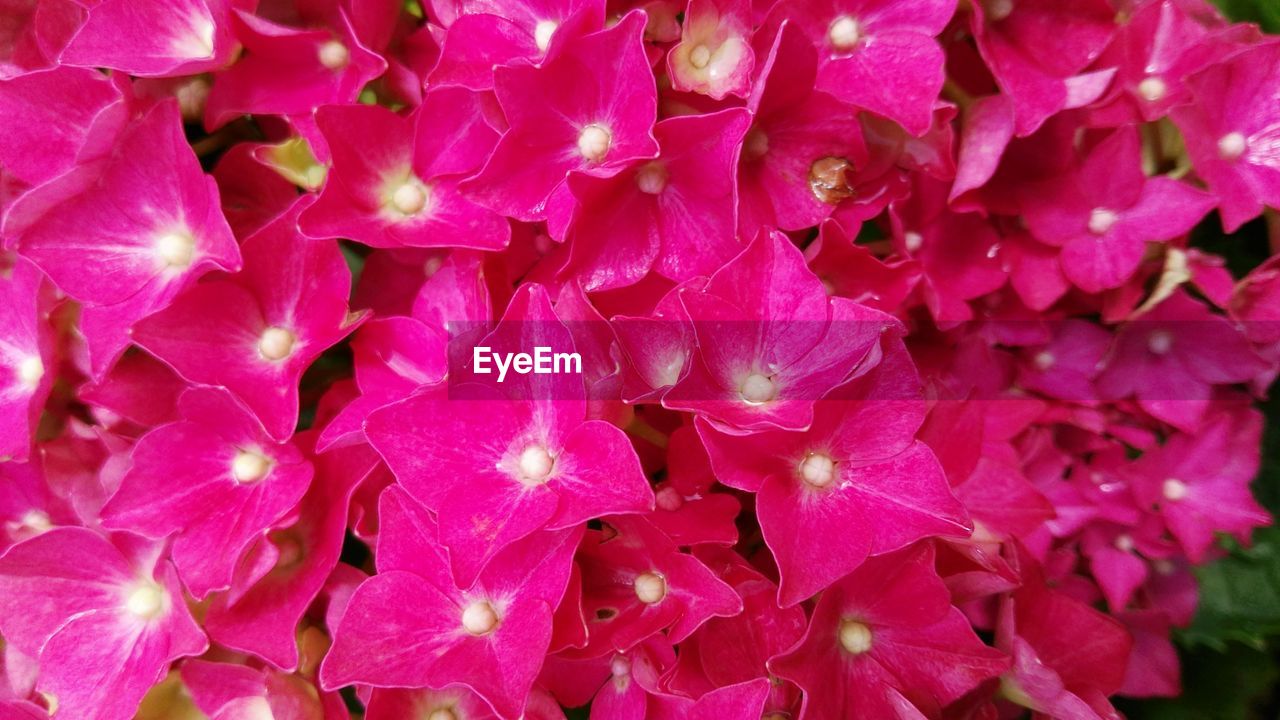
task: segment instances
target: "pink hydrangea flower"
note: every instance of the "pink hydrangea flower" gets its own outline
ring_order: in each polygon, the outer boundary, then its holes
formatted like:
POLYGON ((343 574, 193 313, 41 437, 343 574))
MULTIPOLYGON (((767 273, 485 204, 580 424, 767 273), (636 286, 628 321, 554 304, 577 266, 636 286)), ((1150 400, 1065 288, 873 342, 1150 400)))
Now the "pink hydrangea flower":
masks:
POLYGON ((288 438, 298 418, 298 382, 305 368, 328 347, 344 338, 363 318, 347 311, 350 276, 335 243, 306 241, 297 234, 297 205, 294 209, 244 241, 242 248, 246 259, 243 272, 196 285, 177 299, 170 307, 147 318, 135 328, 134 340, 190 381, 225 386, 254 411, 272 438, 288 438))
POLYGON ((428 93, 416 114, 404 119, 381 107, 332 105, 318 111, 315 118, 333 156, 333 166, 318 200, 304 211, 298 222, 304 233, 317 238, 351 238, 375 247, 417 247, 454 246, 493 250, 506 246, 511 232, 504 219, 471 203, 457 192, 457 179, 479 168, 498 138, 484 119, 480 98, 466 90, 445 88, 428 93))
POLYGON ((131 717, 146 691, 160 679, 175 659, 204 653, 209 643, 191 615, 172 565, 163 556, 163 546, 126 533, 105 536, 82 527, 54 529, 13 547, 0 558, 0 630, 8 641, 41 665, 37 688, 55 699, 61 712, 98 720, 124 720, 131 717))
POLYGON ((362 583, 350 600, 335 633, 334 645, 320 669, 322 687, 334 688, 356 681, 381 687, 446 687, 458 685, 474 690, 505 720, 520 717, 550 638, 552 610, 564 592, 571 556, 582 530, 539 532, 501 551, 472 584, 460 589, 453 579, 444 548, 436 542, 437 526, 428 510, 397 487, 385 491, 380 502, 381 527, 377 553, 379 573, 362 583), (371 655, 379 659, 375 666, 366 661, 371 655))
POLYGON ((153 538, 175 537, 171 556, 186 587, 198 598, 231 585, 232 576, 244 550, 296 505, 312 478, 312 468, 297 447, 272 441, 262 426, 245 405, 223 390, 191 388, 178 400, 182 421, 159 426, 140 439, 131 451, 131 465, 118 490, 103 510, 103 522, 107 528, 129 530, 153 538))
POLYGON ((958 609, 952 606, 945 586, 933 570, 934 552, 926 545, 872 560, 820 596, 804 638, 790 650, 769 661, 772 672, 796 683, 805 693, 802 713, 806 717, 896 717, 928 716, 1005 670, 1010 662, 1004 654, 982 643, 958 609))
POLYGON ((515 65, 495 70, 495 91, 510 127, 499 141, 481 172, 460 187, 478 203, 522 222, 546 219, 550 203, 571 170, 597 176, 611 176, 632 161, 657 155, 657 145, 651 131, 656 112, 656 92, 641 40, 645 20, 641 13, 630 13, 612 27, 586 36, 540 66, 515 65), (579 89, 586 89, 587 98, 578 96, 579 89))

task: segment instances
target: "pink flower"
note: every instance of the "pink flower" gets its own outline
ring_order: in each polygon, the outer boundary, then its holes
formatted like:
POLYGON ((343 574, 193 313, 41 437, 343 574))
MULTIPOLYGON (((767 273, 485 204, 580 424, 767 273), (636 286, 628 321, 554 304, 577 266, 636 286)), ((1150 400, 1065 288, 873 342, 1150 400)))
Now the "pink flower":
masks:
POLYGON ((1136 128, 1125 128, 1114 132, 1091 149, 1072 173, 1037 185, 1026 192, 1023 202, 1028 225, 1038 240, 1061 247, 1061 264, 1067 278, 1081 289, 1094 293, 1121 285, 1136 271, 1147 241, 1170 240, 1189 231, 1215 205, 1213 197, 1182 182, 1163 177, 1148 178, 1143 171, 1140 140, 1136 128))
POLYGON ((694 556, 679 551, 675 544, 645 518, 609 517, 604 529, 589 531, 579 551, 578 561, 583 573, 583 610, 589 624, 589 645, 581 653, 591 657, 612 651, 627 651, 665 629, 668 642, 679 643, 713 617, 730 617, 743 611, 742 600, 734 590, 694 556))
POLYGON ((1172 116, 1182 132, 1197 173, 1218 197, 1224 227, 1229 233, 1260 213, 1264 206, 1280 206, 1280 176, 1276 129, 1280 123, 1280 112, 1273 103, 1255 103, 1254 98, 1273 96, 1280 87, 1280 43, 1264 42, 1234 55, 1223 63, 1211 65, 1187 79, 1187 83, 1196 101, 1188 107, 1174 109, 1172 116))
POLYGON ((913 135, 923 135, 931 125, 933 106, 944 80, 944 55, 934 38, 941 33, 956 10, 954 0, 932 0, 906 5, 888 0, 807 0, 801 3, 774 6, 779 12, 798 23, 819 50, 818 88, 831 93, 840 99, 897 122, 913 135))
POLYGON ((86 310, 85 332, 95 373, 103 373, 126 346, 128 328, 143 317, 168 305, 182 289, 210 269, 237 271, 241 263, 239 251, 219 207, 217 188, 211 178, 205 177, 184 138, 176 103, 161 103, 122 130, 111 153, 83 164, 27 193, 14 204, 5 219, 5 232, 16 238, 16 250, 38 265, 62 291, 94 309, 86 310))
POLYGON ((36 689, 55 698, 60 712, 95 720, 130 719, 146 691, 163 677, 170 663, 179 658, 203 653, 209 644, 189 612, 174 570, 163 556, 163 546, 125 533, 105 536, 84 528, 57 528, 19 544, 0 557, 0 629, 8 643, 35 658, 41 667, 36 689))
POLYGON ((1010 662, 1004 654, 982 643, 958 609, 952 606, 945 586, 933 570, 934 552, 928 544, 872 560, 820 596, 804 638, 789 651, 769 661, 771 672, 797 683, 805 693, 801 717, 913 717, 899 713, 911 710, 918 716, 928 716, 1005 670, 1010 662))
MULTIPOLYGON (((586 404, 581 379, 574 375, 550 375, 558 386, 550 392, 509 396, 499 384, 466 383, 450 387, 448 396, 423 392, 372 414, 365 431, 407 490, 439 515, 441 544, 448 548, 454 573, 461 584, 469 584, 501 548, 540 529, 568 529, 599 515, 647 511, 653 507, 653 497, 628 438, 617 428, 603 421, 586 419, 586 404)), ((564 353, 574 348, 567 331, 554 317, 544 290, 528 284, 513 300, 496 331, 475 343, 495 353, 525 351, 540 344, 564 353)))
POLYGON ((246 258, 243 272, 194 286, 167 308, 137 325, 134 340, 192 382, 224 385, 254 411, 272 438, 288 438, 298 420, 298 382, 305 368, 328 347, 344 338, 364 317, 347 312, 350 276, 335 243, 303 241, 296 230, 297 206, 246 240, 241 248, 246 258))
POLYGON ((738 155, 750 118, 739 108, 708 115, 675 117, 659 122, 654 129, 660 148, 658 156, 605 179, 584 174, 571 176, 568 183, 576 201, 566 234, 571 256, 564 272, 576 276, 587 291, 598 291, 638 282, 651 269, 676 282, 712 273, 741 250, 734 238, 738 155))
MULTIPOLYGON (((20 258, 10 256, 8 269, 0 271, 0 419, 0 457, 23 462, 28 456, 32 437, 45 401, 52 387, 54 364, 53 331, 47 319, 54 302, 53 294, 42 273, 30 263, 20 258)), ((0 253, 0 264, 5 263, 6 257, 0 253)))
POLYGON ((183 581, 197 599, 231 585, 233 572, 246 548, 289 512, 307 490, 313 470, 297 447, 272 441, 250 410, 224 390, 192 388, 178 401, 183 420, 156 428, 138 440, 131 453, 132 464, 120 487, 103 510, 103 524, 110 529, 125 529, 158 539, 174 534, 173 560, 183 581))
POLYGON ((1196 430, 1209 405, 1214 384, 1246 382, 1266 368, 1265 363, 1252 349, 1240 329, 1181 291, 1176 293, 1144 315, 1120 329, 1097 385, 1101 397, 1112 399, 1134 396, 1147 412, 1188 432, 1196 430))
POLYGON ((445 88, 428 93, 417 113, 404 119, 381 107, 360 105, 321 107, 315 118, 333 156, 333 167, 319 199, 302 213, 298 223, 305 234, 320 238, 351 238, 375 247, 421 247, 454 246, 491 250, 502 249, 511 237, 507 221, 465 199, 456 189, 459 178, 479 168, 497 140, 497 133, 484 121, 480 97, 466 90, 445 88))
POLYGON ((708 422, 697 423, 719 479, 732 487, 757 492, 756 510, 764 537, 777 561, 781 577, 778 600, 788 607, 816 594, 862 564, 868 555, 889 552, 931 535, 967 535, 966 511, 952 495, 941 467, 929 448, 914 439, 924 411, 917 376, 901 344, 884 348, 885 359, 872 371, 819 400, 811 425, 803 432, 768 430, 742 435, 717 430, 708 422))
POLYGON ((582 530, 540 532, 501 551, 471 585, 461 589, 453 580, 444 548, 436 542, 437 524, 428 511, 399 488, 385 490, 380 503, 381 527, 377 552, 379 574, 363 582, 351 598, 334 635, 334 644, 320 669, 322 687, 332 689, 355 681, 379 687, 445 687, 459 685, 475 690, 505 720, 520 717, 551 635, 551 614, 564 591, 572 554, 582 530))
POLYGON ((818 58, 801 30, 790 22, 782 22, 760 66, 759 78, 746 103, 754 118, 742 146, 738 180, 739 188, 738 225, 740 237, 753 240, 765 227, 792 230, 814 225, 827 217, 848 194, 847 172, 866 163, 866 149, 853 107, 815 88, 818 58))
POLYGON ((747 96, 754 65, 754 54, 751 44, 751 3, 746 0, 690 0, 681 27, 681 39, 671 49, 667 56, 667 67, 674 90, 699 92, 719 101, 728 95, 747 96))
POLYGON ((309 115, 324 103, 353 103, 364 85, 385 71, 386 61, 363 44, 347 12, 340 9, 327 21, 329 26, 310 29, 288 27, 241 10, 234 11, 231 18, 236 36, 246 51, 231 67, 217 75, 206 104, 205 123, 211 129, 220 127, 238 115, 248 113, 292 115, 309 115))
POLYGON ((698 343, 687 372, 663 398, 665 408, 694 411, 721 424, 747 431, 769 428, 802 429, 812 421, 815 401, 853 374, 855 367, 870 355, 882 330, 892 326, 892 319, 842 298, 828 298, 817 278, 805 266, 801 253, 779 232, 761 236, 713 275, 703 290, 684 290, 679 297, 693 323, 698 343))
POLYGON ((479 174, 461 185, 463 191, 478 203, 504 215, 523 221, 545 220, 550 203, 557 192, 566 193, 563 184, 570 170, 603 177, 613 175, 632 161, 657 155, 657 146, 651 131, 656 111, 656 92, 641 40, 645 17, 639 13, 630 13, 611 28, 585 36, 538 67, 519 65, 495 69, 495 93, 510 126, 479 174))
POLYGON ((72 66, 112 68, 135 76, 160 77, 193 75, 218 69, 227 63, 238 46, 232 30, 231 15, 239 9, 250 8, 257 3, 246 0, 104 0, 89 5, 88 17, 58 58, 61 62, 72 66))
POLYGON ((1157 511, 1192 561, 1199 561, 1213 543, 1214 532, 1227 532, 1246 540, 1252 528, 1270 524, 1269 516, 1253 498, 1249 485, 1257 471, 1259 460, 1256 449, 1261 430, 1260 418, 1255 412, 1238 410, 1206 420, 1194 435, 1179 433, 1174 435, 1159 449, 1146 453, 1132 468, 1134 493, 1141 506, 1157 511))

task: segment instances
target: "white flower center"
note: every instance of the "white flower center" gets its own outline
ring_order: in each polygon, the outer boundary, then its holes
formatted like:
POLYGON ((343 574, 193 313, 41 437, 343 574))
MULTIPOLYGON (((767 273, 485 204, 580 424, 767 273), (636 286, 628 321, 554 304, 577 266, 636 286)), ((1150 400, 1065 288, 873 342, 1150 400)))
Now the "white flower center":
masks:
POLYGON ((842 15, 831 22, 828 29, 828 38, 832 46, 839 50, 849 50, 854 48, 861 39, 861 29, 858 21, 847 15, 842 15))
POLYGON ((659 194, 665 189, 668 179, 668 172, 662 164, 657 162, 650 162, 638 171, 636 178, 637 185, 642 192, 653 195, 659 194))
POLYGON ((664 511, 673 512, 678 510, 684 505, 684 499, 676 489, 668 485, 661 488, 656 492, 656 506, 664 511))
POLYGON ((263 455, 255 451, 241 450, 236 455, 232 463, 232 476, 238 482, 244 484, 256 483, 266 477, 271 467, 271 461, 263 455))
POLYGON ((1118 215, 1114 211, 1104 208, 1097 208, 1092 211, 1088 224, 1089 232, 1099 235, 1105 234, 1114 226, 1119 219, 1118 215))
POLYGON ((31 390, 35 390, 43 377, 45 371, 43 363, 40 357, 34 355, 27 357, 20 361, 14 370, 16 378, 25 387, 31 390))
POLYGON ((457 716, 451 708, 444 707, 433 710, 427 717, 427 720, 458 720, 457 716))
POLYGON ((630 675, 632 665, 630 659, 622 655, 616 655, 611 659, 610 666, 610 672, 615 677, 625 677, 630 675))
POLYGON ((169 267, 181 269, 191 266, 195 251, 195 239, 187 232, 170 232, 159 236, 154 243, 154 249, 158 257, 169 267))
POLYGON ((923 237, 919 232, 910 231, 905 233, 903 237, 904 245, 908 252, 914 253, 919 251, 923 244, 923 237))
POLYGON ((1121 534, 1115 539, 1114 544, 1115 548, 1123 552, 1130 552, 1135 548, 1135 543, 1132 537, 1127 534, 1121 534))
POLYGON ((44 511, 37 509, 31 509, 24 513, 19 522, 20 526, 36 534, 42 533, 52 529, 52 524, 50 516, 44 511))
POLYGON ((318 57, 321 64, 330 70, 336 71, 345 68, 348 64, 350 60, 350 53, 346 46, 342 43, 336 40, 329 40, 322 44, 318 50, 318 57))
POLYGON ((1037 354, 1033 359, 1033 363, 1036 368, 1042 371, 1050 369, 1056 362, 1056 357, 1050 351, 1046 350, 1037 354))
POLYGON ((165 609, 166 594, 159 585, 151 581, 143 581, 133 588, 126 599, 125 608, 130 614, 140 619, 149 620, 158 617, 165 609))
POLYGON ((824 454, 814 453, 807 456, 800 464, 799 471, 801 478, 810 485, 819 488, 829 487, 837 477, 834 459, 824 454))
POLYGON ((597 163, 602 161, 607 155, 611 147, 612 137, 608 129, 598 124, 589 124, 581 130, 577 143, 578 150, 582 157, 590 162, 597 163))
POLYGON ((535 444, 527 447, 521 452, 517 462, 518 471, 522 480, 540 484, 545 482, 551 473, 554 466, 554 459, 545 447, 535 444))
POLYGON ((841 623, 839 629, 839 641, 842 648, 847 652, 853 655, 859 655, 870 650, 872 643, 872 635, 869 627, 857 621, 845 619, 841 623))
POLYGON ((1165 499, 1171 502, 1176 502, 1185 498, 1188 493, 1188 486, 1183 482, 1177 479, 1170 478, 1164 481, 1162 488, 1162 493, 1165 499))
POLYGON ((744 401, 752 405, 759 405, 774 399, 777 389, 772 379, 760 373, 752 373, 743 382, 740 393, 744 401))
POLYGON ((1153 354, 1160 355, 1165 355, 1172 349, 1174 338, 1170 332, 1164 330, 1160 330, 1151 333, 1148 339, 1148 348, 1153 354))
POLYGON ((647 572, 636 577, 633 584, 634 590, 638 599, 645 604, 656 604, 665 598, 667 591, 667 586, 664 578, 659 573, 647 572))
POLYGON ((461 620, 463 628, 469 633, 476 636, 484 635, 490 632, 497 626, 499 618, 494 608, 487 601, 477 601, 468 605, 464 610, 461 620))
POLYGON ((1139 95, 1145 100, 1149 102, 1155 102, 1161 100, 1166 96, 1168 89, 1166 84, 1160 77, 1154 76, 1148 76, 1140 82, 1137 88, 1139 95))
POLYGON ((689 58, 690 63, 697 69, 703 69, 709 64, 712 56, 710 49, 704 44, 699 44, 690 51, 689 58))
POLYGON ((416 178, 411 178, 394 189, 391 198, 391 203, 395 210, 406 216, 412 216, 418 214, 427 206, 429 199, 429 189, 416 178))
POLYGON ((1231 132, 1220 138, 1218 142, 1219 156, 1226 161, 1234 161, 1239 159, 1244 156, 1248 148, 1248 142, 1246 137, 1240 132, 1231 132))
POLYGON ((272 361, 281 361, 292 354, 297 338, 292 332, 284 328, 276 327, 269 327, 262 334, 258 343, 258 351, 263 358, 272 361))
POLYGON ((534 37, 536 45, 540 52, 545 52, 549 46, 552 37, 558 28, 558 22, 551 20, 542 20, 537 23, 534 30, 534 37))

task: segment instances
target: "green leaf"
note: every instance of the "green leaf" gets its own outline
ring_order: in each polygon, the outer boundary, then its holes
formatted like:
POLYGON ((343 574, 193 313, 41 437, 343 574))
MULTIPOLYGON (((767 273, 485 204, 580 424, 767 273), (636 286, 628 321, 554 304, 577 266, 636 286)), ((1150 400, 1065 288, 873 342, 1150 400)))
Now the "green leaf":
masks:
POLYGON ((1262 26, 1265 31, 1272 33, 1280 32, 1280 4, 1273 0, 1213 0, 1216 4, 1228 18, 1236 21, 1255 22, 1262 26))
POLYGON ((1237 550, 1227 557, 1196 570, 1200 585, 1200 603, 1193 624, 1182 633, 1182 640, 1189 645, 1205 645, 1218 649, 1224 648, 1227 641, 1234 641, 1258 648, 1265 647, 1266 636, 1280 633, 1280 529, 1272 527, 1257 531, 1253 547, 1247 550, 1237 550))

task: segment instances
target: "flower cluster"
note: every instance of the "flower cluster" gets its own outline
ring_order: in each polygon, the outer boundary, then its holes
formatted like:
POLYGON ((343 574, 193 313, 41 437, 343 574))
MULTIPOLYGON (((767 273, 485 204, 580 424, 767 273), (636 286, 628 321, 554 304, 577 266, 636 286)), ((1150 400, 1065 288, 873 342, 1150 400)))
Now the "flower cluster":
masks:
POLYGON ((1280 258, 1240 275, 1191 237, 1203 221, 1234 232, 1280 202, 1280 43, 1196 0, 46 0, 5 3, 0 22, 0 682, 3 717, 286 719, 548 720, 589 704, 591 719, 870 720, 1118 717, 1111 696, 1176 696, 1181 681, 1170 629, 1190 623, 1198 595, 1191 569, 1271 520, 1251 496, 1263 424, 1254 402, 1280 370, 1280 258), (499 357, 546 348, 579 361, 553 372, 484 373, 472 360, 478 347, 499 357))

